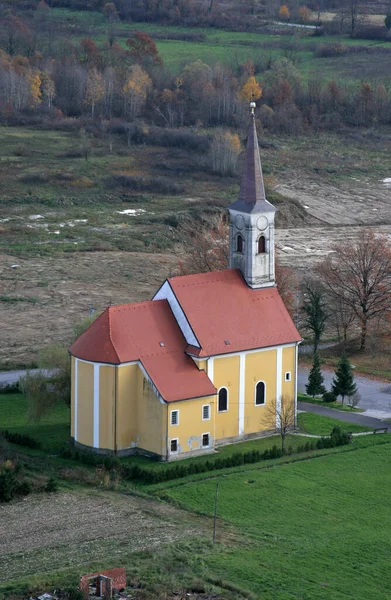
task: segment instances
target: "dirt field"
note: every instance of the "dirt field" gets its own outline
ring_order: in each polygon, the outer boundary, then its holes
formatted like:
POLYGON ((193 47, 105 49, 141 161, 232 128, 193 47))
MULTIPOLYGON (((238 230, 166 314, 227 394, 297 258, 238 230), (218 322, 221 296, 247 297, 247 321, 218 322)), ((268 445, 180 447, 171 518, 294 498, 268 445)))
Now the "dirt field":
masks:
POLYGON ((0 507, 0 579, 3 583, 32 574, 37 574, 78 564, 83 571, 83 564, 90 564, 110 556, 113 564, 123 556, 135 551, 174 541, 196 533, 201 534, 206 530, 205 521, 178 510, 169 505, 132 496, 126 496, 108 492, 104 493, 92 492, 62 493, 54 496, 38 497, 30 497, 21 502, 0 507))

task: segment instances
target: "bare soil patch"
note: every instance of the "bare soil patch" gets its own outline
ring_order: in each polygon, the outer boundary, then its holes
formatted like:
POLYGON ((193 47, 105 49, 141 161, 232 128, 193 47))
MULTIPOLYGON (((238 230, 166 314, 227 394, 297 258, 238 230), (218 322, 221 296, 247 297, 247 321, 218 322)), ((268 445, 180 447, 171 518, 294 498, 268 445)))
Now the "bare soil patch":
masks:
POLYGON ((110 558, 110 562, 120 564, 122 557, 132 552, 148 548, 205 532, 205 521, 166 504, 133 496, 127 496, 114 493, 80 492, 76 493, 63 493, 46 497, 30 497, 21 502, 0 507, 0 581, 5 582, 28 575, 70 566, 87 564, 110 558))

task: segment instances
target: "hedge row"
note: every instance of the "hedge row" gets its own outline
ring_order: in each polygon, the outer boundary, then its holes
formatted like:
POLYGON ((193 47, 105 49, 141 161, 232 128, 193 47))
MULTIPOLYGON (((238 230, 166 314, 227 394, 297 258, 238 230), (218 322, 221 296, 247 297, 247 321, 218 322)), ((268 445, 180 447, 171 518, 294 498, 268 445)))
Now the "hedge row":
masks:
POLYGON ((90 466, 98 466, 118 471, 125 480, 138 480, 148 484, 152 484, 184 477, 195 474, 264 461, 279 458, 285 455, 312 451, 318 449, 330 448, 348 444, 350 440, 348 434, 342 433, 338 426, 334 428, 330 436, 310 440, 294 449, 290 446, 284 451, 275 445, 270 449, 263 451, 255 450, 241 453, 237 452, 230 456, 210 460, 195 462, 189 464, 181 463, 171 467, 151 469, 135 465, 123 464, 119 458, 108 456, 104 457, 88 452, 80 452, 69 447, 64 448, 61 453, 62 457, 78 461, 90 466))
POLYGON ((6 394, 21 393, 21 389, 18 381, 16 382, 5 384, 0 384, 0 394, 6 394))
POLYGON ((0 436, 12 443, 19 445, 28 447, 34 449, 41 449, 42 445, 39 441, 29 436, 24 434, 14 433, 7 430, 0 431, 0 436))

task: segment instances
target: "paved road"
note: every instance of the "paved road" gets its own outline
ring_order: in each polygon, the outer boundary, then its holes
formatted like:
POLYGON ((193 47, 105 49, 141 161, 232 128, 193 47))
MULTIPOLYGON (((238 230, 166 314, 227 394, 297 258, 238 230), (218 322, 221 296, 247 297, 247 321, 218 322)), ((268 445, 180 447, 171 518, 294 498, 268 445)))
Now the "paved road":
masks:
MULTIPOLYGON (((376 418, 378 419, 391 418, 391 383, 383 382, 363 376, 356 375, 355 379, 361 398, 360 402, 358 406, 365 410, 365 416, 376 418)), ((305 388, 308 378, 309 369, 300 365, 298 376, 298 391, 305 393, 305 388)), ((323 370, 325 385, 329 390, 333 377, 333 371, 323 370)))
MULTIPOLYGON (((3 385, 13 383, 19 380, 22 376, 26 374, 26 370, 18 370, 14 371, 8 371, 0 372, 0 385, 3 385)), ((32 373, 37 372, 40 370, 38 369, 33 369, 29 371, 32 373)))
POLYGON ((345 422, 369 427, 374 429, 387 427, 388 431, 391 431, 391 423, 388 423, 375 418, 369 417, 364 413, 355 413, 345 412, 317 405, 313 405, 303 402, 298 402, 298 409, 304 411, 313 413, 332 418, 345 422))

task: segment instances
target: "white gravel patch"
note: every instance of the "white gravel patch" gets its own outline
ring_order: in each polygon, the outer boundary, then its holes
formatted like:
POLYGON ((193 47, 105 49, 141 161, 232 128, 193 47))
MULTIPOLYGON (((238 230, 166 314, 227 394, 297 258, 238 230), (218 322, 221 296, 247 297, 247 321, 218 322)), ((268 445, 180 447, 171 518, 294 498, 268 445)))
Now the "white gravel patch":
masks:
MULTIPOLYGON (((147 212, 146 210, 139 208, 141 209, 126 209, 123 211, 116 211, 118 214, 130 216, 137 216, 143 214, 147 212)), ((150 213, 148 214, 152 214, 154 213, 150 213)))

